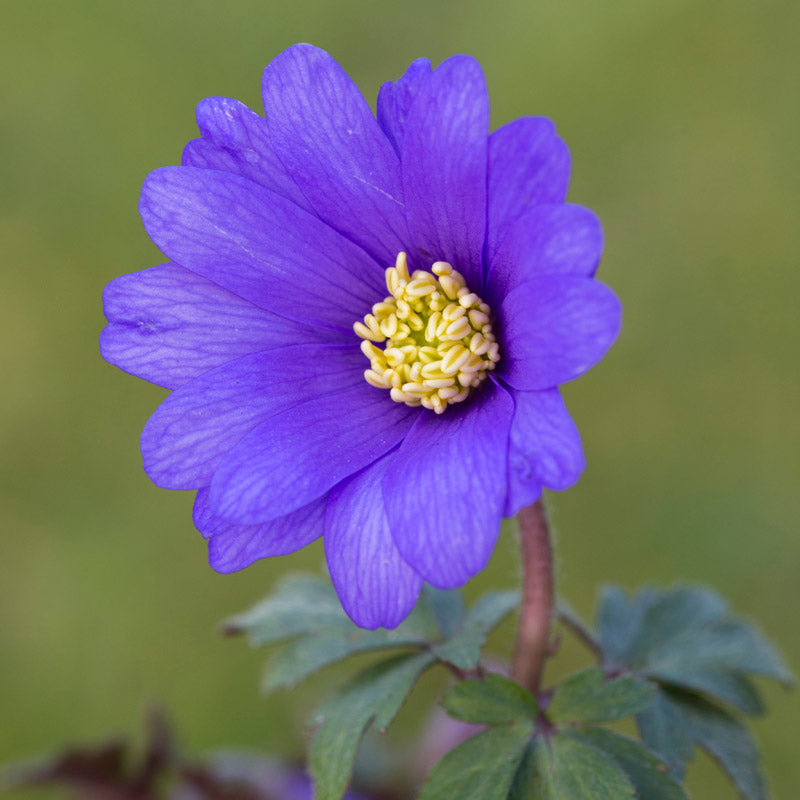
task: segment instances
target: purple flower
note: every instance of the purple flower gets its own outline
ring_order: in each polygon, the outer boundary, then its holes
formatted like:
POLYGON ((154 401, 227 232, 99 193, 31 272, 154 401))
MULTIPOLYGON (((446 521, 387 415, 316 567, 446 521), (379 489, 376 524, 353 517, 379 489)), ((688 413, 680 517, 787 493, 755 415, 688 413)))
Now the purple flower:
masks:
POLYGON ((602 250, 602 230, 592 211, 565 202, 569 173, 569 153, 547 118, 522 117, 489 134, 489 101, 480 65, 471 57, 454 55, 433 71, 427 59, 416 60, 399 81, 381 86, 375 116, 351 79, 325 51, 297 44, 268 64, 262 82, 265 118, 228 98, 207 98, 197 108, 201 137, 186 145, 181 166, 156 170, 145 181, 139 209, 147 232, 171 263, 120 277, 107 286, 103 300, 109 323, 101 337, 102 356, 122 369, 173 390, 146 425, 141 442, 145 471, 162 488, 197 491, 193 521, 209 542, 210 564, 221 573, 239 570, 261 558, 294 552, 323 535, 330 574, 348 615, 361 627, 396 626, 411 610, 424 580, 442 589, 461 585, 487 565, 501 522, 538 498, 543 487, 560 491, 574 484, 585 465, 580 440, 557 387, 598 363, 618 333, 621 309, 613 293, 593 278, 602 250))

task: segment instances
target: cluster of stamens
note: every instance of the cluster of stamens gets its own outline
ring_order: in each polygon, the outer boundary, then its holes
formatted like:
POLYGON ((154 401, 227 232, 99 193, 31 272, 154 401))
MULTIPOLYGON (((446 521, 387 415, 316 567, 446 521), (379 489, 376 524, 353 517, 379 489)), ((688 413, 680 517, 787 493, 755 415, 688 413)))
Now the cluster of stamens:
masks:
POLYGON ((370 361, 370 368, 363 373, 366 381, 374 387, 390 390, 391 398, 410 406, 422 406, 441 414, 448 405, 464 401, 472 389, 480 384, 500 359, 499 348, 492 331, 489 306, 467 288, 464 278, 447 262, 435 262, 430 271, 417 270, 409 274, 405 252, 397 255, 396 265, 386 270, 386 283, 390 294, 381 302, 376 303, 363 321, 354 323, 354 331, 362 340, 361 349, 370 361), (378 345, 385 342, 383 350, 378 345))

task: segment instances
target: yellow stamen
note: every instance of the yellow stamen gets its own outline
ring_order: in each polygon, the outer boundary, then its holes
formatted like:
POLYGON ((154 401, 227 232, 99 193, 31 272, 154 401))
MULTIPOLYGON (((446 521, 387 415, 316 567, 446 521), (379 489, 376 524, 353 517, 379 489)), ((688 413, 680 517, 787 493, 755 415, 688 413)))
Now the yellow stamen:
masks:
POLYGON ((354 324, 354 331, 362 339, 361 350, 371 363, 364 374, 365 380, 373 387, 389 390, 392 400, 414 407, 422 406, 441 415, 448 405, 465 401, 472 389, 481 383, 500 359, 499 346, 492 331, 489 307, 478 295, 470 291, 462 275, 446 262, 435 262, 429 272, 420 269, 409 275, 406 253, 400 252, 394 266, 386 270, 386 280, 389 296, 374 305, 370 313, 354 324), (376 345, 386 342, 383 349, 376 345))

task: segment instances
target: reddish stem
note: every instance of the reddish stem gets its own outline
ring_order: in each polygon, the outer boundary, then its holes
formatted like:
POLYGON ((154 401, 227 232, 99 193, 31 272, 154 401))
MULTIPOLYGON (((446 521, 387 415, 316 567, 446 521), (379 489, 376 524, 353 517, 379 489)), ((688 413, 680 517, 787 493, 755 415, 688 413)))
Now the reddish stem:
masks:
POLYGON ((549 528, 542 501, 538 500, 532 505, 521 510, 517 517, 520 531, 521 549, 523 569, 523 593, 516 644, 511 667, 511 677, 536 695, 539 691, 545 661, 549 653, 549 639, 553 613, 554 597, 553 564, 549 528))

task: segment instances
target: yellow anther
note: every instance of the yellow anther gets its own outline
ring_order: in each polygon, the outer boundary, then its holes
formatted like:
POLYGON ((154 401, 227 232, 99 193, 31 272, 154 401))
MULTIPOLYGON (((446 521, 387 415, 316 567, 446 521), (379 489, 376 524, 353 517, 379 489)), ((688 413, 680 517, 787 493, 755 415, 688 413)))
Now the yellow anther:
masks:
POLYGON ((380 321, 379 326, 380 331, 388 338, 391 338, 397 332, 398 326, 398 318, 394 313, 380 321))
POLYGON ((392 368, 387 368, 383 374, 384 380, 391 386, 399 389, 402 383, 402 379, 396 370, 392 368))
POLYGON ((453 300, 457 297, 457 294, 460 287, 459 283, 450 275, 442 275, 439 280, 443 291, 447 297, 453 300))
POLYGON ((450 304, 442 310, 442 317, 449 322, 459 319, 467 314, 466 308, 460 306, 450 302, 450 304))
POLYGON ((363 340, 361 343, 360 348, 363 354, 369 359, 379 358, 383 355, 383 351, 378 348, 369 340, 363 340))
POLYGON ((446 375, 455 375, 467 360, 470 354, 468 350, 460 345, 449 350, 446 354, 441 363, 441 370, 446 375))
POLYGON ((410 281, 411 276, 408 270, 407 259, 405 252, 400 252, 397 257, 394 269, 395 269, 400 279, 406 282, 410 281))
POLYGON ((374 331, 361 322, 356 322, 354 325, 354 331, 359 337, 376 342, 380 342, 385 341, 386 337, 379 331, 381 330, 374 331))
POLYGON ((468 315, 471 326, 477 330, 481 330, 485 325, 489 324, 489 318, 487 314, 479 310, 473 309, 468 312, 468 315))
POLYGON ((467 287, 464 279, 448 262, 435 262, 429 271, 417 270, 410 275, 405 252, 397 255, 395 266, 386 270, 386 284, 390 295, 374 304, 371 312, 352 326, 361 339, 361 350, 370 361, 370 368, 363 373, 367 383, 377 388, 388 389, 393 400, 414 407, 422 406, 440 415, 448 405, 464 401, 472 389, 481 383, 499 360, 499 347, 492 332, 489 306, 467 287), (383 349, 374 344, 384 342, 383 349))
POLYGON ((407 323, 411 331, 422 331, 425 327, 425 323, 422 318, 416 313, 411 313, 408 318, 407 323))
POLYGON ((377 388, 388 389, 389 385, 386 381, 383 376, 371 369, 369 369, 364 372, 364 379, 371 385, 377 388))
POLYGON ((386 302, 376 303, 373 307, 373 314, 379 319, 391 314, 396 313, 397 309, 392 303, 384 301, 386 302))
POLYGON ((455 382, 455 378, 451 377, 444 378, 427 378, 423 381, 423 385, 429 388, 438 389, 452 386, 455 382))
POLYGON ((406 287, 406 291, 411 297, 416 298, 433 293, 436 287, 433 276, 429 274, 427 278, 423 277, 416 277, 410 281, 406 287))
POLYGON ((489 346, 486 340, 481 333, 475 332, 470 339, 469 347, 470 351, 475 354, 482 354, 481 349, 485 353, 489 346))
POLYGON ((468 319, 462 317, 448 324, 445 333, 448 338, 459 339, 473 332, 468 319))
POLYGON ((436 337, 437 328, 442 319, 442 315, 440 311, 436 310, 430 315, 425 331, 426 340, 433 341, 436 337))
POLYGON ((444 275, 450 275, 453 271, 452 266, 447 262, 440 261, 434 263, 431 268, 431 271, 436 275, 440 277, 444 275))
POLYGON ((405 354, 399 348, 393 347, 388 347, 383 351, 385 360, 391 367, 396 367, 403 363, 405 359, 405 354))
POLYGON ((432 378, 445 376, 442 370, 442 360, 438 360, 423 365, 421 369, 421 375, 425 378, 432 378))
POLYGON ((430 346, 422 346, 417 349, 417 356, 424 364, 428 364, 439 359, 440 355, 438 349, 430 346))

